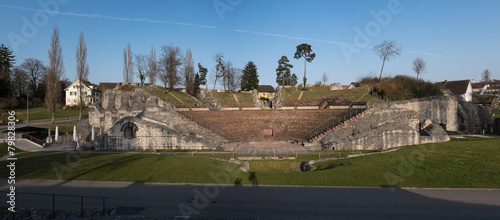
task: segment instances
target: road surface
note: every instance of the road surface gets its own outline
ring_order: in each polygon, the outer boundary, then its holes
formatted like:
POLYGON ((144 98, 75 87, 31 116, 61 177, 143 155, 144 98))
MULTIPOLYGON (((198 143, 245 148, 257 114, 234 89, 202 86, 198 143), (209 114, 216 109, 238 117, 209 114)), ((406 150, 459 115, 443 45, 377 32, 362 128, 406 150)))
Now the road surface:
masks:
MULTIPOLYGON (((491 190, 469 189, 462 190, 442 189, 411 189, 331 187, 299 187, 228 185, 198 185, 150 183, 71 181, 42 181, 16 180, 16 207, 52 209, 52 196, 27 195, 20 192, 50 193, 70 195, 107 196, 106 207, 115 207, 119 215, 160 216, 166 216, 170 217, 191 215, 195 217, 218 218, 319 219, 500 219, 500 190, 491 190)), ((56 209, 67 209, 78 210, 80 206, 80 198, 56 196, 56 209)), ((84 208, 101 207, 102 199, 84 198, 84 208)), ((0 179, 0 190, 7 191, 9 186, 6 179, 0 179)))

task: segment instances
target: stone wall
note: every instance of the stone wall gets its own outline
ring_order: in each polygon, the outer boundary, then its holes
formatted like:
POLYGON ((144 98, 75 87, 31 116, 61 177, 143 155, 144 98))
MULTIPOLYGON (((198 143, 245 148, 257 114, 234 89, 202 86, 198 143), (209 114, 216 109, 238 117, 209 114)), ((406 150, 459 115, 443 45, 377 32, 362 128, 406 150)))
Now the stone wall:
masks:
POLYGON ((282 86, 278 86, 276 90, 276 94, 274 98, 272 100, 272 108, 274 109, 278 109, 282 108, 283 96, 282 90, 283 88, 282 86))
POLYGON ((413 99, 408 101, 392 102, 389 105, 390 107, 410 110, 415 111, 425 118, 431 119, 434 123, 441 124, 447 131, 463 131, 471 133, 477 133, 482 131, 480 130, 491 130, 494 124, 493 117, 490 111, 487 107, 482 106, 465 101, 461 96, 448 94, 444 96, 427 97, 418 99, 413 99))
POLYGON ((222 109, 222 105, 216 98, 212 96, 212 94, 205 89, 201 89, 199 94, 198 95, 198 99, 202 104, 206 106, 210 109, 213 110, 217 110, 222 109))
POLYGON ((217 147, 225 141, 204 129, 187 120, 177 113, 173 111, 172 105, 164 102, 160 99, 138 89, 134 91, 107 90, 103 95, 103 98, 93 106, 89 107, 89 125, 97 127, 100 132, 96 134, 97 137, 95 149, 100 150, 112 149, 117 150, 156 149, 212 149, 217 147), (126 123, 132 123, 137 129, 133 137, 126 137, 122 126, 126 123))
POLYGON ((404 109, 392 108, 380 106, 370 109, 370 110, 354 120, 348 122, 342 126, 335 129, 319 140, 324 148, 340 150, 376 150, 416 144, 440 142, 448 141, 449 137, 444 130, 438 125, 433 124, 429 125, 422 130, 420 124, 426 120, 422 117, 417 112, 404 109))

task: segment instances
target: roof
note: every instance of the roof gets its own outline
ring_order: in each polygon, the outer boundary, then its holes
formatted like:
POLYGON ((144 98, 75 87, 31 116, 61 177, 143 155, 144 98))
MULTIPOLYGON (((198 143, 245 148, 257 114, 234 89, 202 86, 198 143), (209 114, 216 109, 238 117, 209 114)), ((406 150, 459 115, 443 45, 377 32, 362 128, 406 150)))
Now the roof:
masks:
POLYGON ((110 89, 114 89, 117 85, 119 83, 100 83, 98 87, 101 92, 105 92, 103 91, 110 89))
POLYGON ((274 87, 270 85, 258 85, 258 92, 267 92, 274 93, 275 91, 274 87))
MULTIPOLYGON (((96 90, 97 85, 95 85, 86 80, 82 80, 83 85, 84 85, 90 89, 96 90)), ((65 90, 67 90, 79 80, 77 79, 73 82, 70 85, 64 89, 65 90)))
POLYGON ((450 90, 452 93, 457 94, 465 94, 467 91, 470 81, 468 80, 461 80, 459 81, 446 81, 441 83, 445 84, 443 86, 443 88, 450 90))
POLYGON ((472 88, 476 89, 481 88, 482 88, 488 84, 488 83, 483 82, 481 83, 471 83, 472 88))
POLYGON ((342 87, 345 91, 346 90, 349 88, 349 85, 342 85, 342 87))

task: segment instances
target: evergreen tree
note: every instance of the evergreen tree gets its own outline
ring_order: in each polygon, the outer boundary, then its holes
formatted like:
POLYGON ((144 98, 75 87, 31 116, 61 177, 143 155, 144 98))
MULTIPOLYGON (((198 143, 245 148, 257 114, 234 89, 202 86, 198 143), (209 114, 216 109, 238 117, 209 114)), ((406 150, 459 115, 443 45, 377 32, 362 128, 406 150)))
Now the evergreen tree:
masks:
POLYGON ((256 64, 251 61, 249 61, 244 68, 242 72, 243 72, 242 78, 241 81, 241 90, 246 91, 250 91, 256 89, 257 89, 259 82, 257 69, 256 64))
POLYGON ((194 87, 195 93, 196 95, 196 91, 200 89, 200 80, 199 73, 196 73, 194 81, 194 87))
POLYGON ((12 86, 10 82, 11 74, 11 69, 12 69, 15 62, 15 57, 10 49, 2 44, 0 46, 0 95, 1 97, 5 97, 9 95, 10 94, 14 94, 13 91, 12 86))
POLYGON ((276 81, 280 86, 283 85, 296 85, 297 83, 297 77, 295 74, 291 74, 291 70, 289 69, 293 68, 293 65, 289 64, 289 60, 286 56, 282 56, 278 63, 279 64, 277 69, 276 70, 276 81))
POLYGON ((305 89, 307 86, 306 67, 306 63, 309 62, 309 63, 312 62, 316 55, 314 54, 312 50, 311 45, 304 43, 305 44, 301 44, 296 47, 297 49, 296 53, 294 54, 294 58, 297 59, 304 58, 304 70, 303 85, 305 89))
POLYGON ((198 63, 198 66, 199 70, 197 76, 199 73, 198 80, 198 88, 202 85, 206 85, 208 90, 207 80, 206 79, 208 73, 208 69, 202 66, 201 63, 198 63))

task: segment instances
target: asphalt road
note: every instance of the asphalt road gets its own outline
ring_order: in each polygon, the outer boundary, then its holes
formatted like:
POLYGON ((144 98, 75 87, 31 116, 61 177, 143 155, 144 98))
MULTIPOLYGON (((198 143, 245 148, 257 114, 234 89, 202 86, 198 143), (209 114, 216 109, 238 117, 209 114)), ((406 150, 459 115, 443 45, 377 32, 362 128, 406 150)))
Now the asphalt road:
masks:
MULTIPOLYGON (((95 196, 107 196, 106 207, 116 207, 119 215, 162 216, 174 217, 179 216, 185 216, 215 218, 320 219, 500 219, 500 190, 481 190, 471 189, 461 190, 439 189, 362 188, 324 187, 292 187, 224 185, 182 185, 150 183, 99 182, 81 181, 38 181, 16 180, 16 207, 52 209, 52 196, 33 195, 21 194, 21 192, 95 196)), ((75 197, 56 196, 56 209, 79 209, 81 198, 75 197)), ((102 199, 84 198, 84 208, 101 207, 102 199)), ((9 186, 6 179, 0 179, 0 190, 7 191, 9 186)))

